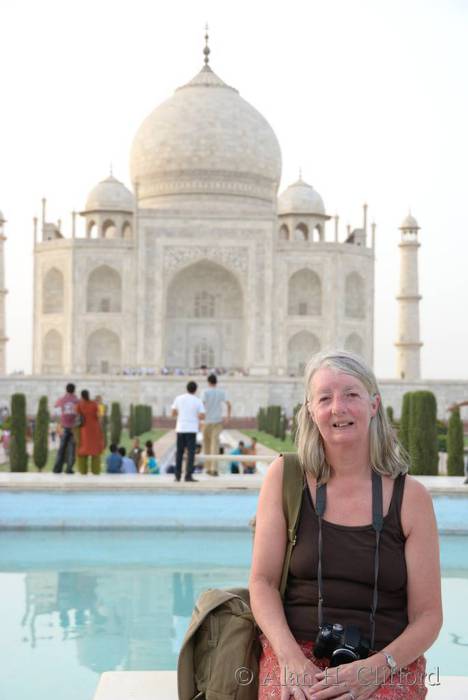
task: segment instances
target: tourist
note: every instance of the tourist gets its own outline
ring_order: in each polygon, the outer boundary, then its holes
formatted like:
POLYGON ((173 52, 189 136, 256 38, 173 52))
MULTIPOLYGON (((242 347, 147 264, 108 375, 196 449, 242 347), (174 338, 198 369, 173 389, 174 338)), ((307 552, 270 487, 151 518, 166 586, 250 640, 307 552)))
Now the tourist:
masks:
POLYGON ((197 384, 193 381, 189 381, 186 387, 186 393, 177 396, 172 405, 172 416, 177 418, 176 427, 177 441, 175 481, 180 481, 182 473, 182 463, 184 452, 187 449, 187 462, 185 476, 185 481, 190 482, 198 481, 192 477, 194 463, 194 459, 196 444, 196 438, 199 428, 199 421, 205 417, 204 406, 202 402, 195 394, 197 390, 197 384))
POLYGON ((123 472, 122 466, 123 464, 123 458, 117 446, 114 442, 109 445, 109 453, 106 459, 106 472, 109 474, 119 474, 123 472))
POLYGON ((425 698, 423 654, 437 638, 442 622, 438 536, 431 497, 421 482, 406 475, 409 466, 385 414, 374 375, 358 356, 338 351, 316 355, 306 367, 305 400, 298 414, 298 473, 304 484, 299 524, 283 601, 278 590, 288 538, 282 504, 283 456, 278 456, 268 468, 259 499, 250 586, 250 600, 256 621, 262 631, 259 673, 259 700, 279 697, 275 684, 261 679, 281 677, 284 683, 280 697, 364 699, 425 698), (358 639, 348 639, 355 658, 339 639, 326 643, 327 624, 357 625, 356 633, 374 652, 367 656, 364 642, 358 650, 358 639), (323 670, 331 663, 340 667, 323 670))
POLYGON ((145 442, 145 448, 141 452, 139 463, 139 473, 142 474, 148 473, 147 467, 147 463, 148 459, 153 454, 153 441, 149 439, 145 442))
POLYGON ((96 475, 100 473, 101 467, 101 454, 104 449, 104 436, 100 425, 98 411, 98 405, 95 401, 91 400, 88 389, 81 392, 81 399, 77 405, 77 412, 82 421, 79 431, 78 460, 78 466, 80 473, 84 475, 88 473, 88 458, 91 458, 91 472, 96 475))
POLYGON ((5 454, 6 457, 9 457, 11 438, 11 432, 9 428, 7 427, 8 428, 3 428, 2 432, 1 441, 5 454))
POLYGON ((60 420, 62 429, 59 446, 53 470, 54 473, 62 473, 64 463, 67 463, 66 473, 73 474, 73 467, 75 460, 75 441, 74 430, 77 420, 77 407, 79 400, 75 393, 75 386, 72 382, 66 385, 66 393, 55 402, 55 407, 60 408, 60 420))
MULTIPOLYGON (((239 441, 238 446, 231 450, 229 454, 234 455, 241 455, 245 453, 245 444, 243 441, 239 441)), ((230 463, 230 474, 240 474, 240 466, 239 462, 234 461, 230 463)))
POLYGON ((141 460, 140 473, 156 474, 160 474, 159 466, 155 454, 154 450, 152 446, 147 446, 146 450, 143 452, 141 460))
MULTIPOLYGON (((217 374, 211 373, 207 379, 209 387, 203 391, 201 398, 205 408, 205 416, 203 434, 203 451, 205 455, 219 455, 219 437, 223 427, 223 404, 226 404, 227 410, 227 419, 229 420, 231 416, 231 403, 227 400, 226 395, 224 390, 217 387, 217 374)), ((206 473, 212 476, 218 476, 219 472, 217 462, 211 459, 205 459, 204 465, 206 473)))
POLYGON ((140 445, 140 441, 137 436, 133 441, 133 445, 130 451, 129 456, 134 462, 137 473, 138 473, 140 465, 141 456, 143 451, 140 445))
MULTIPOLYGON (((244 474, 254 474, 256 471, 256 466, 255 462, 251 461, 243 461, 242 464, 244 474)), ((257 438, 253 436, 250 446, 246 448, 243 454, 250 455, 255 455, 257 446, 257 438)))
POLYGON ((122 459, 121 472, 127 474, 137 474, 137 469, 134 460, 127 456, 125 447, 122 446, 118 448, 118 452, 122 459))

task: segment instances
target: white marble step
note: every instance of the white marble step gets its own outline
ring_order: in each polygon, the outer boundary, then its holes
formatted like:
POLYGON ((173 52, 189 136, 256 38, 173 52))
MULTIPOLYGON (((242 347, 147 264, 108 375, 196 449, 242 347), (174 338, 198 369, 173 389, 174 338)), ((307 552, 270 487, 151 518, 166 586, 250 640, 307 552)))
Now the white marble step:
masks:
MULTIPOLYGON (((177 700, 177 679, 175 671, 136 671, 134 672, 109 672, 102 674, 98 687, 94 696, 94 700, 177 700)), ((439 686, 429 686, 427 700, 468 700, 468 676, 441 676, 439 686)))

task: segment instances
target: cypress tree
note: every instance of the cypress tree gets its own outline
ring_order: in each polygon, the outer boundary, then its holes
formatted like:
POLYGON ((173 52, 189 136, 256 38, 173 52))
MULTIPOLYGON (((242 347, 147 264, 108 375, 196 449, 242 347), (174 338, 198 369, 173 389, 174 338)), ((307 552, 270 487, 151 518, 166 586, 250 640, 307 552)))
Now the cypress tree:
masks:
POLYGON ((33 457, 34 464, 39 470, 43 469, 47 462, 48 454, 48 442, 50 415, 48 409, 48 400, 46 396, 42 396, 40 399, 36 416, 34 436, 33 457))
POLYGON ((281 416, 280 427, 280 433, 279 437, 283 442, 286 438, 287 429, 288 425, 288 421, 287 417, 285 413, 284 412, 281 416))
POLYGON ((257 429, 263 432, 265 432, 265 410, 264 408, 260 408, 257 415, 257 429))
POLYGON ((411 404, 412 392, 406 392, 403 397, 402 407, 399 430, 398 436, 400 442, 408 453, 409 451, 409 429, 411 410, 411 404))
POLYGON ((275 406, 274 409, 274 436, 278 438, 281 438, 281 429, 282 413, 281 406, 275 406))
POLYGON ((135 428, 134 423, 135 419, 134 412, 134 408, 133 404, 130 404, 129 410, 128 429, 129 437, 131 438, 135 437, 135 428))
POLYGON ((122 422, 121 411, 119 402, 112 402, 111 409, 110 423, 111 433, 110 439, 112 444, 113 443, 119 446, 122 429, 122 422))
POLYGON ((134 427, 136 437, 141 435, 143 431, 142 426, 142 407, 139 403, 135 406, 134 413, 134 427))
POLYGON ((447 473, 451 476, 464 476, 464 439, 463 424, 460 417, 460 411, 457 406, 452 412, 448 422, 447 445, 447 473))
POLYGON ((418 391, 412 393, 409 427, 409 452, 411 460, 411 473, 418 475, 438 475, 438 453, 437 430, 437 412, 436 399, 433 393, 428 391, 418 391))
POLYGON ((297 417, 298 413, 302 406, 303 405, 299 403, 294 407, 293 411, 293 415, 291 431, 291 438, 293 442, 295 441, 298 427, 297 417))
POLYGON ((28 456, 26 446, 26 431, 27 427, 26 408, 26 398, 24 394, 20 393, 12 394, 11 401, 11 430, 10 453, 10 470, 13 472, 22 472, 27 471, 28 461, 28 456))
POLYGON ((387 416, 389 421, 392 424, 390 425, 394 425, 394 414, 393 407, 391 406, 387 406, 386 409, 387 416))

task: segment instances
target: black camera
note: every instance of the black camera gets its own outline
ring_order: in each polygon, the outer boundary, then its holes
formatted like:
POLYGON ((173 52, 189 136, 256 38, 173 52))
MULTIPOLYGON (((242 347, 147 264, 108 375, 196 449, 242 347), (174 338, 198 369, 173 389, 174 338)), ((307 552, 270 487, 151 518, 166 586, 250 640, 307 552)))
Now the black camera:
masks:
POLYGON ((319 629, 314 648, 314 655, 318 658, 327 658, 331 661, 330 666, 334 667, 368 657, 370 646, 369 641, 361 637, 361 633, 359 627, 352 625, 344 626, 338 623, 334 624, 324 623, 319 629))

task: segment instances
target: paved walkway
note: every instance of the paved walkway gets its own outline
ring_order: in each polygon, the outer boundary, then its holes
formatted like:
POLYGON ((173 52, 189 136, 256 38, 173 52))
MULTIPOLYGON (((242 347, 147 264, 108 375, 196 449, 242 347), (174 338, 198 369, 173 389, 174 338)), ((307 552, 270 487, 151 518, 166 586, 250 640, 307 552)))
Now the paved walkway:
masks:
MULTIPOLYGON (((72 475, 33 471, 22 473, 0 472, 0 491, 17 490, 45 491, 64 490, 68 491, 99 490, 143 490, 164 489, 210 491, 241 489, 259 490, 267 466, 278 453, 258 442, 256 460, 259 467, 255 475, 232 475, 226 471, 228 462, 220 463, 226 465, 220 476, 215 478, 203 473, 196 473, 197 483, 174 482, 173 474, 149 475, 113 475, 103 474, 96 476, 91 474, 83 476, 78 473, 72 475)), ((427 487, 431 494, 444 495, 468 495, 468 485, 464 485, 464 477, 433 476, 416 477, 427 487)), ((171 430, 154 443, 156 456, 162 463, 175 449, 176 432, 171 430)), ((221 433, 221 442, 235 448, 240 440, 250 443, 250 438, 239 430, 227 429, 221 433)))

